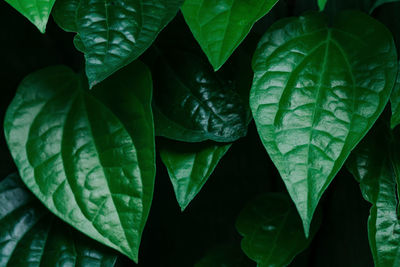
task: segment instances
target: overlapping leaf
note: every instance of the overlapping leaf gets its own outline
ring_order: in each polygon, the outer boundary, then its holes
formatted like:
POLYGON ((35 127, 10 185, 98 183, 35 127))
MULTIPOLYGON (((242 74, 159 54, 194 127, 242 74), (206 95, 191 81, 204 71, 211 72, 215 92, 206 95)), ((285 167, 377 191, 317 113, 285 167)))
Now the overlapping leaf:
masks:
POLYGON ((17 174, 12 174, 0 182, 0 198, 2 205, 0 209, 0 238, 1 242, 0 249, 0 265, 13 267, 16 266, 49 266, 110 267, 114 266, 117 258, 116 253, 103 247, 67 226, 48 212, 42 205, 25 187, 17 174))
POLYGON ((192 144, 167 140, 163 140, 160 144, 160 156, 168 171, 175 193, 177 200, 182 210, 184 210, 193 198, 197 195, 212 173, 220 160, 228 150, 232 144, 204 143, 190 143, 192 144))
POLYGON ((221 67, 247 35, 255 22, 268 13, 279 0, 252 0, 248 1, 236 0, 201 1, 195 0, 186 0, 182 8, 183 15, 190 28, 215 70, 217 70, 221 67))
POLYGON ((390 133, 388 125, 381 123, 373 128, 373 130, 363 142, 354 150, 347 163, 348 168, 360 184, 361 190, 364 198, 372 204, 368 221, 368 234, 370 246, 376 267, 394 267, 399 265, 400 261, 400 223, 398 209, 398 188, 400 180, 400 145, 398 132, 393 135, 390 133))
POLYGON ((29 75, 21 84, 7 112, 4 125, 6 139, 23 181, 36 196, 56 215, 92 238, 120 251, 136 261, 141 236, 151 204, 154 182, 155 169, 154 148, 154 134, 151 107, 151 92, 152 88, 150 73, 142 63, 136 62, 117 73, 90 94, 85 90, 80 77, 67 68, 62 66, 48 68, 29 75))
POLYGON ((263 267, 266 266, 286 266, 292 261, 294 257, 308 246, 320 224, 320 217, 316 218, 316 224, 312 226, 310 238, 306 238, 302 230, 302 224, 295 207, 286 195, 270 193, 265 195, 260 196, 253 200, 243 209, 238 218, 236 223, 236 227, 239 233, 243 235, 242 244, 242 249, 248 257, 257 262, 257 266, 263 267))
POLYGON ((230 142, 246 135, 247 131, 248 109, 235 87, 235 82, 228 77, 224 77, 213 72, 202 57, 188 50, 177 50, 171 49, 159 57, 153 68, 155 90, 153 108, 157 135, 180 141, 191 142, 198 142, 208 140, 220 142, 230 142))
POLYGON ((12 6, 23 15, 30 21, 43 33, 45 32, 46 26, 52 9, 55 2, 55 0, 4 0, 12 6))
POLYGON ((130 63, 141 55, 151 44, 159 33, 177 13, 184 0, 121 0, 117 1, 95 0, 58 0, 55 6, 54 15, 56 21, 64 30, 78 33, 74 41, 77 48, 85 54, 86 62, 86 71, 89 81, 91 87, 100 82, 119 69, 130 63))
POLYGON ((396 51, 392 36, 386 28, 378 22, 363 13, 355 11, 347 11, 341 13, 334 21, 333 26, 329 28, 327 19, 323 14, 311 13, 299 18, 289 18, 278 22, 269 29, 260 42, 254 56, 253 67, 255 73, 250 98, 250 104, 259 134, 266 149, 279 171, 294 202, 302 218, 306 233, 319 200, 327 187, 341 167, 351 151, 372 126, 386 105, 395 82, 397 72, 396 51))
POLYGON ((224 266, 229 267, 238 267, 253 266, 252 262, 245 256, 241 250, 239 245, 233 244, 227 245, 221 245, 214 247, 208 251, 207 251, 206 255, 195 264, 194 267, 220 267, 224 266))

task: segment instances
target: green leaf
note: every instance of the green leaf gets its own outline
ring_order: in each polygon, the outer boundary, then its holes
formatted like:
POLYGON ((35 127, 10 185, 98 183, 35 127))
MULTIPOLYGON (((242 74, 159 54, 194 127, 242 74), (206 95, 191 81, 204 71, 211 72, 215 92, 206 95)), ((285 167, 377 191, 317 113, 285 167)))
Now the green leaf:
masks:
POLYGON ((250 31, 254 23, 270 11, 274 5, 279 1, 277 0, 251 0, 247 1, 239 0, 224 1, 226 0, 210 1, 186 0, 182 7, 182 11, 186 21, 190 28, 194 36, 207 56, 214 69, 217 70, 222 66, 250 31))
POLYGON ((117 1, 93 0, 58 0, 55 6, 54 17, 58 25, 65 30, 77 33, 74 42, 78 50, 82 51, 85 55, 86 63, 86 73, 89 80, 90 87, 102 81, 116 71, 130 63, 141 55, 151 44, 159 33, 170 21, 175 16, 184 0, 121 0, 117 1))
POLYGON ((79 76, 66 67, 61 66, 44 69, 30 75, 24 79, 7 111, 4 127, 6 139, 23 181, 28 187, 54 214, 92 238, 119 251, 137 261, 140 239, 150 208, 154 185, 155 167, 154 134, 151 107, 152 86, 150 73, 142 63, 135 62, 114 75, 91 94, 83 87, 79 76))
POLYGON ((399 265, 400 259, 400 224, 398 208, 398 188, 400 180, 400 145, 399 140, 400 136, 397 131, 392 137, 388 126, 381 123, 375 127, 368 136, 353 152, 346 164, 349 170, 360 184, 361 191, 365 199, 372 204, 368 221, 368 234, 370 246, 376 267, 394 267, 399 265))
POLYGON ((325 9, 326 4, 328 0, 318 0, 318 6, 321 12, 322 11, 325 9))
POLYGON ((251 201, 241 212, 236 223, 236 227, 239 233, 244 237, 242 240, 242 249, 248 257, 257 262, 257 266, 261 267, 268 266, 287 266, 297 254, 307 248, 313 237, 319 227, 321 220, 319 216, 311 229, 311 236, 306 238, 302 230, 302 224, 295 207, 287 196, 283 194, 269 193, 258 197, 251 201))
POLYGON ((198 142, 208 140, 220 142, 232 142, 247 134, 248 109, 238 92, 235 81, 219 73, 214 72, 203 58, 188 50, 171 50, 159 57, 153 69, 155 91, 153 105, 156 129, 156 134, 170 139, 187 142, 198 142))
POLYGON ((204 143, 186 143, 169 140, 162 140, 165 142, 160 142, 159 149, 161 158, 166 167, 175 192, 177 200, 182 210, 183 211, 194 197, 197 195, 212 173, 220 160, 228 150, 232 144, 204 143))
POLYGON ((1 242, 0 249, 0 266, 48 266, 111 267, 115 265, 117 257, 115 252, 103 247, 67 226, 46 210, 41 204, 26 188, 21 181, 17 174, 12 174, 0 182, 0 198, 2 205, 0 212, 0 238, 1 242))
POLYGON ((32 23, 38 28, 41 33, 45 33, 47 23, 52 9, 55 2, 55 0, 4 0, 9 4, 28 19, 32 23))
POLYGON ((400 0, 372 0, 370 11, 371 14, 377 7, 378 7, 384 4, 389 3, 397 2, 400 0))
POLYGON ((290 18, 279 21, 268 30, 260 42, 254 56, 253 67, 255 73, 250 96, 250 104, 260 137, 266 149, 278 170, 302 218, 306 236, 315 209, 323 193, 342 166, 351 151, 371 127, 383 110, 388 100, 396 78, 397 68, 395 47, 392 36, 384 26, 365 14, 355 11, 345 11, 338 16, 330 28, 327 19, 322 13, 310 13, 299 18, 290 18))
MULTIPOLYGON (((400 122, 400 74, 399 76, 400 71, 400 67, 398 73, 395 85, 393 88, 393 90, 390 98, 392 114, 391 121, 391 127, 392 129, 396 127, 400 122)), ((400 66, 400 62, 399 65, 400 66)))

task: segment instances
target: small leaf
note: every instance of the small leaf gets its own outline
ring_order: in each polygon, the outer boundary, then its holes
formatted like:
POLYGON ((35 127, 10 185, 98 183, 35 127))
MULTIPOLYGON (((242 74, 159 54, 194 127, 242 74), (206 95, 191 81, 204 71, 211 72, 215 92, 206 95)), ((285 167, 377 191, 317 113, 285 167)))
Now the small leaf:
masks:
POLYGON ((184 0, 122 0, 116 1, 94 0, 58 0, 55 6, 54 15, 55 21, 65 30, 77 33, 74 43, 78 49, 85 54, 86 62, 86 73, 89 80, 90 87, 102 81, 116 71, 130 63, 141 55, 151 44, 155 39, 159 32, 171 21, 178 11, 184 0))
POLYGON ((398 188, 400 180, 400 145, 399 141, 400 136, 397 131, 392 137, 388 126, 380 122, 353 152, 349 158, 346 164, 349 170, 360 184, 360 187, 364 198, 372 204, 368 221, 368 234, 370 246, 376 267, 394 267, 399 265, 400 259, 400 223, 398 209, 398 188))
POLYGON ((318 0, 318 6, 321 12, 322 11, 325 9, 326 4, 328 0, 318 0))
POLYGON ((54 214, 92 238, 123 253, 136 261, 142 232, 149 212, 153 192, 155 169, 154 134, 151 107, 151 77, 146 67, 139 62, 135 62, 114 75, 90 94, 83 88, 80 78, 69 69, 61 66, 44 69, 30 75, 24 79, 7 111, 4 128, 7 142, 22 179, 28 187, 54 214))
POLYGON ((11 174, 0 182, 0 198, 2 205, 0 212, 0 237, 1 241, 0 250, 0 266, 49 266, 110 267, 114 266, 117 258, 116 253, 104 247, 103 247, 67 226, 46 210, 42 205, 25 187, 17 174, 11 174))
MULTIPOLYGON (((397 75, 397 77, 395 85, 393 88, 393 90, 390 98, 392 114, 391 119, 391 127, 392 129, 396 127, 400 122, 400 69, 399 67, 399 72, 397 75)), ((400 62, 399 65, 400 67, 400 62)))
POLYGON ((242 243, 242 249, 248 257, 257 262, 257 266, 287 266, 297 254, 307 248, 313 237, 319 227, 321 221, 320 217, 316 218, 315 224, 311 229, 311 236, 307 239, 302 230, 302 224, 295 207, 287 196, 283 194, 270 193, 258 197, 251 201, 241 212, 236 223, 236 227, 239 233, 243 236, 242 243))
POLYGON ((213 72, 203 58, 188 50, 175 50, 171 49, 165 55, 161 55, 155 64, 153 70, 155 91, 153 105, 157 135, 166 137, 170 139, 187 142, 198 142, 209 140, 220 142, 231 142, 246 135, 247 131, 248 109, 235 87, 235 81, 213 72))
POLYGON ((220 160, 228 150, 232 144, 204 143, 191 143, 191 144, 169 140, 162 140, 165 142, 160 142, 160 156, 168 171, 175 193, 177 200, 182 210, 183 211, 194 197, 197 195, 212 173, 220 160))
POLYGON ((55 0, 4 0, 9 4, 28 19, 32 23, 38 28, 41 33, 45 33, 47 23, 52 9, 55 2, 55 0))
POLYGON ((365 14, 355 11, 347 11, 341 13, 336 19, 332 27, 328 26, 327 18, 321 13, 310 13, 299 18, 288 18, 274 24, 266 33, 260 42, 254 56, 253 68, 255 72, 250 98, 250 104, 260 137, 266 149, 278 170, 302 218, 306 235, 315 209, 323 193, 342 166, 351 151, 372 126, 385 107, 395 82, 397 72, 396 51, 392 36, 384 26, 365 14))
POLYGON ((193 34, 199 43, 215 70, 220 68, 244 39, 251 29, 254 23, 270 11, 274 5, 279 1, 277 0, 251 0, 247 1, 239 0, 223 1, 225 0, 210 1, 186 0, 182 8, 183 15, 193 34))

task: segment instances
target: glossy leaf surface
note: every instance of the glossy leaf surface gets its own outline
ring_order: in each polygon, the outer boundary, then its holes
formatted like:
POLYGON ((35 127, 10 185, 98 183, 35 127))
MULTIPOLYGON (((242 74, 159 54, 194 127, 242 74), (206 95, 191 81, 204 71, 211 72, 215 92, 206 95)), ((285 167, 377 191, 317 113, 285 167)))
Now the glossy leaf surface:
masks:
POLYGON ((400 261, 400 223, 398 209, 398 184, 400 180, 400 145, 398 132, 391 136, 389 129, 389 125, 378 124, 362 143, 354 150, 347 163, 347 167, 359 183, 363 195, 366 200, 372 204, 368 221, 368 234, 370 246, 376 267, 394 267, 399 265, 400 261))
POLYGON ((22 179, 32 192, 56 215, 90 237, 118 250, 136 261, 141 235, 150 207, 153 192, 155 169, 154 134, 151 107, 151 76, 145 65, 137 61, 114 75, 106 82, 94 90, 95 97, 83 88, 80 77, 67 68, 61 66, 44 69, 30 75, 20 84, 16 95, 7 111, 4 128, 7 142, 22 179))
POLYGON ((311 13, 299 18, 289 18, 278 22, 269 29, 260 42, 254 56, 253 67, 255 73, 250 98, 250 104, 261 140, 283 179, 303 221, 306 235, 315 209, 323 193, 341 167, 351 151, 371 127, 383 110, 388 100, 396 78, 397 68, 395 46, 391 35, 385 27, 365 14, 355 11, 347 11, 341 13, 335 20, 332 27, 328 27, 327 17, 319 13, 311 13))
POLYGON ((55 6, 54 15, 56 22, 65 30, 77 33, 74 42, 78 49, 85 54, 86 62, 86 73, 89 80, 90 87, 100 82, 119 69, 130 63, 141 55, 151 44, 159 33, 177 13, 184 0, 125 0, 115 1, 93 0, 58 0, 55 6))
POLYGON ((297 254, 307 248, 320 223, 320 218, 317 218, 316 224, 312 226, 310 238, 306 238, 302 229, 302 222, 290 198, 283 194, 269 193, 258 197, 248 203, 239 216, 236 223, 236 227, 239 233, 243 236, 242 243, 242 249, 248 257, 257 262, 257 266, 263 267, 266 266, 287 266, 297 254))
POLYGON ((55 2, 55 0, 4 0, 12 6, 19 12, 23 15, 38 28, 40 32, 44 33, 46 28, 47 23, 52 9, 55 2))
POLYGON ((400 77, 399 73, 398 73, 395 85, 393 88, 392 93, 390 98, 392 114, 391 119, 391 128, 393 128, 397 126, 400 122, 400 77))
POLYGON ((180 141, 191 142, 198 142, 208 140, 220 142, 231 142, 247 134, 248 109, 235 87, 235 81, 215 73, 203 58, 188 50, 170 50, 159 58, 153 69, 155 91, 153 107, 157 135, 180 141))
POLYGON ((197 195, 212 173, 220 160, 228 150, 232 144, 204 143, 190 143, 192 144, 167 140, 162 141, 159 146, 161 158, 168 171, 169 176, 173 185, 177 200, 182 210, 183 211, 194 197, 197 195))
POLYGON ((103 247, 67 226, 50 213, 42 205, 25 187, 17 174, 12 174, 0 182, 0 199, 2 204, 0 210, 0 238, 1 242, 0 249, 0 265, 13 267, 16 266, 29 266, 33 267, 46 266, 113 267, 117 258, 116 253, 103 247))
POLYGON ((221 67, 247 35, 255 22, 268 13, 278 0, 252 0, 248 1, 238 0, 227 0, 208 1, 186 0, 182 8, 182 13, 194 36, 207 56, 214 69, 217 70, 221 67))

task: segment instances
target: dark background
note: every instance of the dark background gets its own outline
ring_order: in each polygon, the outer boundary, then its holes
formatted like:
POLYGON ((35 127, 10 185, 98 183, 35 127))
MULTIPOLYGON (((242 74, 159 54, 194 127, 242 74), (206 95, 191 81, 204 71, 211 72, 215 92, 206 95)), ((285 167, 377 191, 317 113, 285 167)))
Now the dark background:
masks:
MULTIPOLYGON (((140 266, 192 266, 209 251, 220 246, 226 245, 239 247, 241 239, 234 226, 238 214, 245 204, 257 195, 267 192, 285 192, 285 188, 276 170, 264 149, 255 130, 255 125, 251 123, 247 137, 238 140, 226 154, 205 186, 182 214, 177 203, 165 168, 157 157, 157 171, 154 198, 149 218, 143 234, 140 255, 140 266)), ((367 238, 367 220, 369 212, 369 204, 363 200, 357 183, 346 170, 342 170, 331 184, 320 203, 323 216, 322 224, 310 247, 296 258, 290 266, 302 266, 335 267, 339 266, 360 267, 373 266, 367 238)), ((0 1, 1 48, 0 61, 1 102, 0 115, 2 119, 6 109, 14 94, 19 82, 29 73, 44 67, 57 64, 65 64, 77 71, 82 71, 84 64, 83 55, 74 48, 72 41, 74 34, 64 32, 50 19, 46 34, 42 35, 31 23, 3 1, 0 1)), ((249 40, 258 38, 273 21, 286 16, 297 15, 308 9, 316 10, 315 1, 286 1, 282 0, 269 15, 256 24, 249 40)), ((0 150, 1 178, 16 170, 11 158, 2 135, 0 141, 0 150)), ((398 24, 394 23, 392 14, 396 10, 390 6, 379 10, 374 15, 381 18, 391 29, 397 29, 398 24)), ((135 264, 122 255, 119 261, 119 266, 134 266, 135 264)), ((253 262, 239 255, 241 259, 240 266, 256 266, 253 262)))

